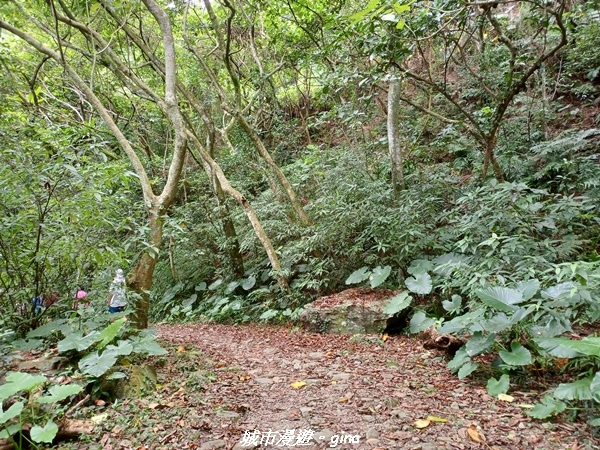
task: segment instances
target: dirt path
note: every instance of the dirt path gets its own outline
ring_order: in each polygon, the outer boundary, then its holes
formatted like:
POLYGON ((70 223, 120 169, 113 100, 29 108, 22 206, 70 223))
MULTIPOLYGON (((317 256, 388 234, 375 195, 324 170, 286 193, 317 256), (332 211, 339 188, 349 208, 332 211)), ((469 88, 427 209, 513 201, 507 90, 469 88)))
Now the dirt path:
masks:
MULTIPOLYGON (((174 344, 183 354, 191 343, 204 355, 203 369, 189 375, 200 379, 212 377, 211 382, 203 385, 203 406, 196 416, 186 418, 195 432, 189 442, 194 441, 201 449, 222 448, 255 448, 254 443, 263 441, 263 448, 271 448, 412 449, 416 450, 489 448, 496 449, 600 449, 599 441, 593 438, 585 424, 535 421, 525 416, 519 404, 534 402, 530 393, 512 392, 514 403, 501 402, 487 395, 485 387, 459 379, 449 373, 441 356, 423 349, 419 341, 408 337, 390 337, 385 343, 376 337, 355 337, 313 334, 274 327, 191 324, 186 325, 162 325, 158 327, 159 337, 174 344), (446 419, 446 423, 433 421, 426 428, 418 429, 414 422, 430 416, 446 419), (306 384, 296 388, 291 384, 299 381, 306 384), (486 443, 474 442, 483 436, 486 443)), ((179 448, 186 448, 181 441, 179 448)))

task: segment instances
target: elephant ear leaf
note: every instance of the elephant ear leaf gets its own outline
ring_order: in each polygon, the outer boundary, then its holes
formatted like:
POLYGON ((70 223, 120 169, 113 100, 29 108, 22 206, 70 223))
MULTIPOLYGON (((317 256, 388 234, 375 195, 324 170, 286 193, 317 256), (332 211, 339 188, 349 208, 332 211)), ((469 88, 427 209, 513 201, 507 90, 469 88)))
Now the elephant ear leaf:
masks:
POLYGON ((523 294, 517 290, 509 288, 496 286, 494 287, 489 287, 480 289, 476 291, 476 295, 481 299, 483 303, 497 310, 507 312, 512 312, 518 309, 515 305, 524 301, 523 294))
POLYGON ((368 267, 364 266, 354 272, 346 279, 345 283, 346 285, 353 284, 361 283, 362 282, 369 278, 370 272, 368 267))

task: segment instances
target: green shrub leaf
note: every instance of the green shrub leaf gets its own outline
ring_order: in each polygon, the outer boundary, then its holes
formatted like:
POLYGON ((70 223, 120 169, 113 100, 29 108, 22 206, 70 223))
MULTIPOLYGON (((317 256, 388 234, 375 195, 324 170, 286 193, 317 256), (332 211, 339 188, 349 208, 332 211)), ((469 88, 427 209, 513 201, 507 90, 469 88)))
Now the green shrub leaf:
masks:
POLYGON ((54 385, 49 388, 49 393, 50 395, 37 398, 36 401, 43 404, 50 403, 58 402, 63 400, 82 391, 83 387, 79 385, 75 384, 69 384, 67 385, 54 385))
POLYGON ((454 372, 458 371, 463 365, 471 360, 466 351, 465 347, 463 345, 456 353, 453 359, 449 361, 447 365, 448 369, 454 372))
POLYGON ((59 353, 63 353, 71 350, 82 351, 87 349, 96 342, 98 337, 100 333, 97 331, 91 331, 88 335, 84 336, 79 332, 75 332, 67 334, 64 339, 58 342, 58 349, 59 353))
POLYGON ((18 424, 13 424, 4 429, 0 430, 0 439, 9 439, 22 429, 22 424, 20 423, 16 423, 18 424))
POLYGON ((369 277, 371 287, 374 288, 378 287, 380 285, 387 279, 391 272, 391 266, 385 266, 382 268, 381 266, 377 266, 369 277))
POLYGON ((494 378, 490 378, 487 383, 487 391, 489 395, 496 398, 500 394, 506 394, 508 390, 510 383, 510 378, 508 374, 503 374, 498 380, 494 378))
POLYGON ((529 299, 533 298, 540 288, 540 284, 539 280, 535 279, 519 282, 514 288, 521 293, 525 301, 529 300, 529 299))
POLYGON ((508 288, 495 286, 497 287, 489 287, 480 289, 475 292, 478 297, 487 305, 492 307, 500 311, 510 312, 518 309, 514 305, 524 301, 523 296, 518 290, 508 288))
POLYGON ((242 280, 242 288, 247 291, 251 289, 255 286, 256 282, 256 278, 253 276, 249 276, 249 277, 242 280))
POLYGON ((550 355, 561 358, 572 358, 582 355, 578 351, 570 347, 562 344, 571 340, 564 338, 537 338, 533 340, 537 345, 549 353, 550 355))
POLYGON ((370 272, 368 267, 366 266, 365 266, 353 272, 346 280, 345 283, 346 285, 353 284, 361 283, 362 282, 369 278, 370 272))
POLYGON ((532 363, 532 357, 530 351, 517 342, 511 342, 511 351, 500 351, 499 355, 506 364, 513 366, 518 366, 527 365, 532 363))
POLYGON ((58 425, 51 420, 49 420, 44 427, 41 427, 36 425, 31 428, 30 433, 31 439, 35 442, 42 443, 40 442, 51 443, 56 436, 58 432, 58 425))
POLYGON ((403 292, 391 298, 386 305, 383 310, 383 314, 392 315, 396 314, 401 311, 405 309, 412 303, 412 298, 407 292, 403 292))
POLYGON ((417 294, 425 295, 430 293, 432 289, 432 283, 431 276, 427 273, 420 273, 415 275, 415 277, 410 277, 405 280, 406 285, 409 290, 417 294))

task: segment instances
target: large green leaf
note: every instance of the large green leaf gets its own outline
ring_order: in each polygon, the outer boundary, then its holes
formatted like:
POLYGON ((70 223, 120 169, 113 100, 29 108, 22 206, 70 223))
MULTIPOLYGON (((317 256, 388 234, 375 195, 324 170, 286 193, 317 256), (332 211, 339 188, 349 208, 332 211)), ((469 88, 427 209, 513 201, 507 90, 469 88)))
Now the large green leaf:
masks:
POLYGON ((110 324, 100 332, 96 339, 98 343, 98 348, 102 349, 107 345, 117 336, 119 332, 122 328, 127 320, 127 318, 123 317, 117 320, 116 320, 110 324))
POLYGON ((383 310, 383 314, 392 315, 396 314, 401 311, 405 309, 412 303, 412 298, 407 292, 403 292, 391 298, 386 305, 383 310))
POLYGON ((429 328, 435 324, 435 320, 426 316, 425 312, 421 311, 417 311, 412 317, 410 322, 409 329, 411 333, 418 333, 423 331, 429 328))
MULTIPOLYGON (((0 413, 0 425, 3 425, 11 419, 20 415, 23 409, 24 405, 22 402, 16 402, 6 411, 0 413)), ((1 412, 1 406, 0 409, 1 412)))
POLYGON ((591 384, 593 380, 592 376, 587 378, 578 380, 570 383, 561 383, 555 390, 553 394, 555 398, 563 400, 591 400, 592 398, 591 384))
POLYGON ((58 349, 59 353, 63 353, 71 350, 82 351, 87 349, 96 342, 100 333, 97 331, 91 331, 87 336, 82 336, 82 333, 78 332, 69 333, 64 339, 58 342, 58 349))
POLYGON ((541 294, 543 298, 549 298, 555 300, 562 298, 570 298, 572 293, 576 288, 575 284, 570 281, 562 283, 555 286, 550 287, 542 291, 541 294))
POLYGON ((470 375, 472 373, 478 368, 478 363, 469 362, 462 366, 458 372, 458 377, 459 379, 463 379, 470 375))
POLYGON ((538 419, 545 419, 553 415, 558 414, 564 411, 567 406, 564 402, 555 400, 552 396, 545 396, 542 400, 540 404, 535 405, 533 409, 527 412, 528 416, 538 419))
POLYGON ((510 328, 512 324, 509 318, 503 313, 499 313, 489 319, 480 322, 482 329, 487 331, 491 333, 498 333, 506 330, 510 328))
POLYGON ((572 340, 564 338, 564 341, 562 341, 561 345, 572 349, 578 352, 586 355, 600 357, 600 337, 587 336, 581 340, 572 340))
POLYGON ((597 372, 594 376, 592 380, 590 385, 590 389, 592 396, 592 397, 596 402, 600 402, 600 372, 597 372))
POLYGON ((445 276, 450 276, 455 269, 468 262, 470 258, 463 255, 452 253, 448 253, 435 258, 432 262, 434 266, 433 272, 445 276))
POLYGON ((66 323, 68 322, 64 319, 55 319, 31 331, 27 334, 27 338, 32 338, 41 337, 45 338, 58 331, 66 335, 67 333, 71 331, 71 326, 66 323))
POLYGON ((417 294, 425 295, 430 293, 432 289, 432 283, 431 276, 427 273, 418 273, 414 277, 410 277, 405 280, 406 285, 409 290, 417 294))
POLYGON ((39 443, 43 442, 47 443, 51 443, 56 436, 58 432, 58 425, 51 420, 48 420, 45 426, 41 427, 36 425, 31 428, 30 433, 31 439, 35 442, 39 443))
POLYGON ((457 351, 452 360, 448 362, 447 366, 453 373, 459 370, 466 363, 471 361, 471 359, 468 355, 464 346, 457 351))
POLYGON ((133 344, 128 340, 120 340, 117 346, 112 345, 108 345, 105 350, 105 352, 110 352, 118 356, 126 356, 132 353, 134 350, 133 344))
POLYGON ((140 353, 144 353, 150 356, 156 356, 163 355, 169 352, 159 345, 152 337, 152 339, 148 339, 143 339, 133 343, 134 348, 135 352, 140 353))
POLYGON ((345 283, 347 285, 360 283, 368 279, 370 274, 369 267, 365 266, 353 272, 346 280, 345 283))
POLYGON ((498 397, 498 395, 503 394, 507 392, 510 385, 510 378, 508 374, 503 374, 498 380, 494 378, 490 378, 487 383, 487 390, 489 395, 493 397, 498 397))
POLYGON ((488 287, 480 289, 475 292, 478 297, 487 305, 492 307, 500 311, 511 312, 518 308, 514 305, 524 301, 523 296, 518 290, 508 288, 495 286, 497 287, 488 287))
POLYGON ((521 293, 525 301, 533 298, 540 288, 540 284, 539 280, 535 279, 519 282, 514 288, 521 293))
POLYGON ((0 403, 20 391, 29 391, 39 385, 47 381, 47 377, 40 375, 31 375, 27 373, 17 372, 10 372, 6 377, 6 383, 0 386, 0 403))
POLYGON ((20 423, 15 423, 17 424, 12 424, 6 428, 0 430, 0 439, 9 439, 22 429, 22 424, 20 423))
POLYGON ((408 274, 415 275, 421 273, 425 273, 431 271, 434 267, 431 261, 423 259, 416 259, 418 260, 413 260, 407 270, 408 274))
POLYGON ((496 334, 491 334, 485 335, 481 332, 475 332, 467 342, 465 346, 465 349, 468 355, 472 357, 484 352, 490 349, 493 344, 495 340, 496 334))
POLYGON ((452 295, 451 300, 451 301, 446 300, 442 301, 442 305, 445 310, 451 313, 458 313, 460 310, 462 303, 462 297, 458 295, 452 295))
POLYGON ((54 385, 49 388, 49 393, 50 395, 37 398, 36 401, 43 404, 48 403, 53 403, 61 401, 73 395, 77 394, 82 391, 83 387, 79 385, 75 384, 69 384, 67 385, 54 385))
POLYGON ((98 377, 99 377, 113 367, 117 360, 117 355, 111 352, 105 352, 101 354, 94 352, 87 355, 79 361, 79 368, 83 373, 98 377))
POLYGON ((391 272, 391 266, 384 266, 383 268, 380 266, 376 266, 378 267, 374 268, 372 273, 369 277, 371 288, 375 288, 382 284, 389 276, 391 272))
POLYGON ((256 283, 256 278, 253 276, 249 276, 249 277, 242 280, 242 288, 247 291, 253 288, 256 283))
POLYGON ((517 342, 511 342, 511 351, 499 351, 499 355, 506 364, 513 366, 517 366, 528 365, 532 363, 532 357, 530 351, 517 342))
POLYGON ((564 338, 537 338, 533 340, 537 345, 549 353, 550 355, 561 358, 573 358, 582 355, 578 351, 568 346, 562 344, 571 340, 564 338))

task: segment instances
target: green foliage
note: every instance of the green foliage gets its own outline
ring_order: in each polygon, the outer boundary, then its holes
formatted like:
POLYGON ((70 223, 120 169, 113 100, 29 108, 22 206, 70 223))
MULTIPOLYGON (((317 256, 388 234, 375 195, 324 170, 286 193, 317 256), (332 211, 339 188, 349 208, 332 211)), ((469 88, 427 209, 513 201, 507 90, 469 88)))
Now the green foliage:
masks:
POLYGON ((73 397, 83 390, 82 386, 75 384, 49 385, 48 389, 49 395, 34 397, 33 392, 38 392, 40 387, 48 384, 47 378, 40 375, 36 376, 19 372, 9 372, 6 377, 6 383, 0 387, 0 439, 6 439, 13 443, 17 449, 24 448, 22 444, 23 440, 30 443, 51 443, 57 434, 58 427, 54 420, 59 419, 64 411, 59 405, 63 401, 73 397), (28 439, 22 432, 24 424, 32 424, 28 439), (2 411, 2 405, 7 399, 13 403, 6 411, 2 411), (45 419, 45 424, 41 426, 35 423, 44 423, 45 419), (42 405, 41 410, 36 404, 42 405))

